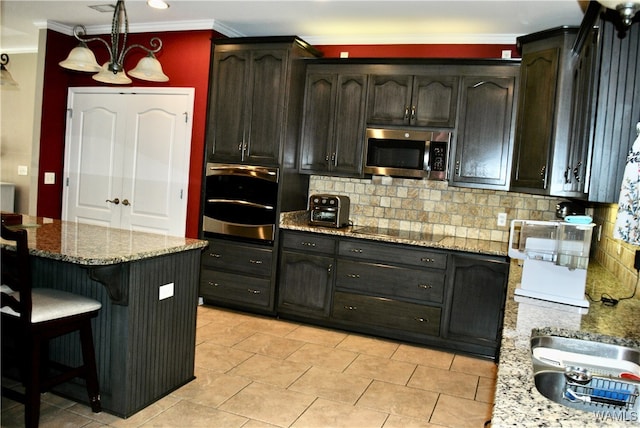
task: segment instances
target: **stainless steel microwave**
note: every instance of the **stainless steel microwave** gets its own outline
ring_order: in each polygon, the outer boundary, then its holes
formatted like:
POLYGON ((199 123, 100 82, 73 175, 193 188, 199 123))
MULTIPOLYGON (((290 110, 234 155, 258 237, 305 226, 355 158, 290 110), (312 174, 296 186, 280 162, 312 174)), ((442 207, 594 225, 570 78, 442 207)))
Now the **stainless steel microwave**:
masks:
POLYGON ((451 138, 451 132, 398 129, 368 128, 366 134, 363 172, 367 174, 437 180, 446 180, 448 175, 448 167, 449 149, 451 138))

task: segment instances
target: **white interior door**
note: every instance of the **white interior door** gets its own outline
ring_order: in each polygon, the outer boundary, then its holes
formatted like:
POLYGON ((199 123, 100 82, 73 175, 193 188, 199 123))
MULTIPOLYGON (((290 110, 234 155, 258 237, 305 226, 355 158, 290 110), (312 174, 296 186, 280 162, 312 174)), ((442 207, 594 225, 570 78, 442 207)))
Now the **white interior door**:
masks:
POLYGON ((65 181, 63 200, 63 219, 140 231, 144 231, 184 237, 186 225, 187 192, 193 105, 193 88, 131 88, 127 91, 108 88, 71 88, 69 95, 70 116, 67 126, 67 138, 65 150, 65 181))

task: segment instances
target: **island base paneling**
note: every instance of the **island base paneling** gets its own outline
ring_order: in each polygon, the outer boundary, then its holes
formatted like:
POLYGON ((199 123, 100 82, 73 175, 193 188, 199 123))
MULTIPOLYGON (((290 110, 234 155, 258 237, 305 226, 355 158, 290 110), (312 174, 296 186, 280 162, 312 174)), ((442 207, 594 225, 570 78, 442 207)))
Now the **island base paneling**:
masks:
MULTIPOLYGON (((195 333, 201 251, 198 249, 115 265, 87 266, 41 257, 33 257, 33 287, 47 287, 61 289, 98 299, 103 305, 93 325, 102 404, 103 410, 124 418, 128 417, 174 390, 194 379, 195 333), (102 275, 94 275, 102 269, 110 269, 109 280, 116 283, 127 298, 125 302, 112 300, 106 286, 92 279, 102 275), (159 287, 173 283, 173 295, 160 300, 159 287)), ((51 342, 50 351, 52 359, 67 364, 77 364, 81 359, 80 347, 70 337, 61 337, 51 342)), ((87 402, 86 388, 78 380, 60 386, 55 392, 79 402, 87 402)))

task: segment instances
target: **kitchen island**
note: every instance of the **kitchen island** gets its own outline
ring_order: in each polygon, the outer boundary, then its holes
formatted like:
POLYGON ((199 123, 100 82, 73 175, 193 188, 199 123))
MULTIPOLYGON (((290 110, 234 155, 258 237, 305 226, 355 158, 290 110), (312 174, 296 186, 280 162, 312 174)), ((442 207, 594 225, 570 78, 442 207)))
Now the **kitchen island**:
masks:
MULTIPOLYGON (((33 286, 55 288, 94 298, 102 303, 102 307, 93 325, 102 404, 104 410, 124 418, 128 417, 194 378, 195 333, 201 251, 207 245, 207 241, 124 230, 79 223, 24 216, 21 225, 11 226, 28 230, 29 250, 32 257, 33 286)), ((82 360, 79 345, 68 337, 61 337, 52 342, 50 348, 52 358, 74 366, 82 360)), ((82 384, 70 382, 55 389, 56 393, 86 403, 86 390, 82 384)))
MULTIPOLYGON (((530 347, 532 331, 544 334, 576 338, 616 344, 634 348, 640 348, 640 328, 639 324, 640 302, 637 298, 621 301, 615 306, 607 306, 591 301, 587 314, 581 314, 576 307, 526 298, 517 297, 518 301, 514 300, 514 292, 520 279, 522 268, 513 260, 511 264, 508 294, 506 302, 492 424, 493 428, 510 426, 531 427, 637 426, 640 422, 636 412, 635 421, 623 422, 606 416, 598 418, 596 413, 573 409, 556 403, 539 394, 534 384, 530 347)), ((586 292, 597 301, 603 292, 618 298, 631 295, 633 290, 624 289, 611 273, 595 262, 591 262, 587 275, 586 292)), ((628 416, 633 419, 635 415, 630 411, 628 416)))

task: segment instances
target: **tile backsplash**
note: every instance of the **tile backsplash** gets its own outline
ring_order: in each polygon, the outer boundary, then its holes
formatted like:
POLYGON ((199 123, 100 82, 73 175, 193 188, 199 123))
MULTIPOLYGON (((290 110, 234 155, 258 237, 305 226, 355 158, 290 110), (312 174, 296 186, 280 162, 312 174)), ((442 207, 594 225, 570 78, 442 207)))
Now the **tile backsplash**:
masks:
POLYGON ((555 220, 555 206, 560 198, 490 190, 465 188, 449 186, 447 182, 396 178, 375 176, 370 179, 358 179, 320 176, 311 176, 309 194, 322 193, 348 195, 351 201, 350 219, 354 225, 377 226, 478 239, 508 242, 510 221, 514 219, 555 220), (498 213, 507 213, 507 225, 497 226, 498 213))
MULTIPOLYGON (((564 198, 541 196, 511 192, 455 187, 439 181, 417 180, 375 176, 371 179, 358 179, 318 176, 311 176, 309 194, 322 193, 346 195, 350 197, 351 203, 350 219, 354 225, 369 225, 449 235, 468 238, 508 242, 510 221, 514 219, 525 219, 551 221, 557 220, 555 216, 555 205, 564 198), (507 226, 497 226, 498 213, 507 213, 507 226)), ((594 222, 602 229, 594 231, 595 238, 592 247, 592 257, 632 290, 638 278, 638 273, 633 267, 636 247, 622 242, 613 238, 613 227, 617 211, 617 205, 597 204, 593 211, 594 222)))

